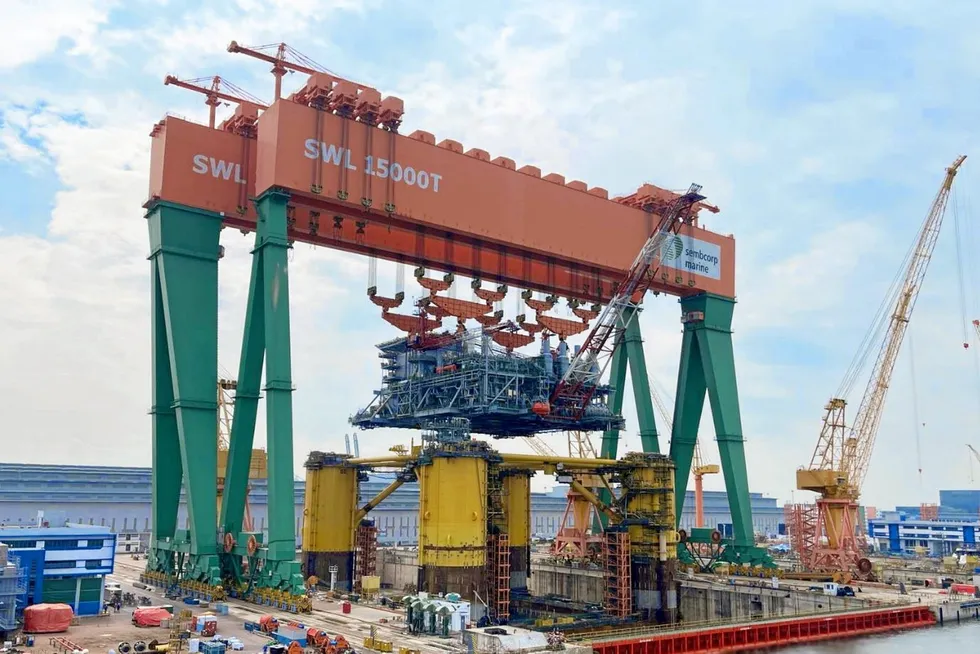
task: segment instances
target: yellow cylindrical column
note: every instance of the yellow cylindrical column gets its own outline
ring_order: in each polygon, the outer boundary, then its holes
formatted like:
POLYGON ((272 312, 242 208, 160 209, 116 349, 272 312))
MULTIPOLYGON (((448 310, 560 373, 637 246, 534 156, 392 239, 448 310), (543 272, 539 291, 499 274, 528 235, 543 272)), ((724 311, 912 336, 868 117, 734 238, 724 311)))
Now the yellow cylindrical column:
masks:
POLYGON ((527 590, 530 565, 530 487, 531 471, 512 471, 503 477, 503 492, 506 499, 505 512, 505 521, 510 549, 510 590, 527 590))
POLYGON ((304 510, 302 559, 307 577, 313 574, 325 583, 331 583, 331 567, 336 565, 335 590, 350 590, 353 571, 354 516, 357 508, 358 492, 358 469, 349 463, 349 456, 318 452, 311 452, 305 465, 307 471, 304 510))
POLYGON ((456 592, 471 601, 474 592, 482 592, 486 553, 487 515, 486 511, 487 467, 486 453, 478 450, 436 451, 421 460, 417 472, 420 490, 419 521, 419 590, 430 592, 456 592))
POLYGON ((624 459, 624 463, 632 468, 623 474, 623 484, 626 500, 630 541, 632 591, 634 610, 639 612, 647 619, 654 619, 658 622, 675 622, 677 618, 678 596, 676 577, 676 554, 678 538, 675 528, 674 479, 674 462, 666 455, 647 453, 630 453, 624 459))

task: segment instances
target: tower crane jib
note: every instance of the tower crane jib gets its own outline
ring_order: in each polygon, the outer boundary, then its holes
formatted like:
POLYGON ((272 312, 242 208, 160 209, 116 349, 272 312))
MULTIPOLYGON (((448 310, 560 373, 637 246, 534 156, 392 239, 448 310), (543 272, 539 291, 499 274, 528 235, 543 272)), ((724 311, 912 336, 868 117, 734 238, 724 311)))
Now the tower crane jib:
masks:
POLYGON ((945 178, 924 222, 904 278, 891 319, 887 335, 876 360, 869 383, 859 406, 851 432, 850 445, 845 448, 842 460, 842 469, 856 499, 867 472, 893 371, 920 290, 939 235, 953 181, 958 170, 966 157, 960 155, 947 170, 945 178))
MULTIPOLYGON (((924 221, 904 266, 900 284, 891 300, 887 323, 868 383, 850 428, 845 424, 846 401, 843 396, 832 398, 825 407, 824 423, 809 466, 797 471, 797 488, 819 493, 816 529, 812 542, 819 543, 826 538, 826 545, 799 554, 810 567, 871 573, 870 562, 861 557, 856 541, 857 501, 868 469, 893 372, 927 269, 937 242, 954 178, 966 157, 960 155, 946 170, 945 177, 924 221)), ((857 360, 863 360, 862 352, 857 360)))

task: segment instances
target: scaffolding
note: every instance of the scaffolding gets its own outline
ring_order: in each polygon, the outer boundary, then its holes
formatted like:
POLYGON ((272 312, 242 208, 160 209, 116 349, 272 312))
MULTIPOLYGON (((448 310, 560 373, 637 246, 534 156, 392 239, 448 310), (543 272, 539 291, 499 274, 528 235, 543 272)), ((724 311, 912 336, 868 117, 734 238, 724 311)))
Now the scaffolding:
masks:
POLYGON ((353 587, 356 592, 362 592, 362 579, 366 576, 375 576, 377 568, 377 527, 370 521, 364 521, 356 528, 355 543, 355 577, 353 581, 353 587))
POLYGON ((809 567, 814 559, 816 546, 818 511, 816 505, 810 504, 785 504, 784 509, 784 519, 789 533, 791 549, 795 552, 803 565, 809 567))
POLYGON ((605 589, 604 604, 605 612, 613 617, 626 618, 632 611, 630 548, 630 539, 627 531, 606 531, 603 546, 603 552, 605 576, 605 589))
POLYGON ((487 581, 490 615, 497 620, 507 620, 510 616, 510 547, 508 535, 503 533, 488 535, 487 581))
POLYGON ((929 520, 933 521, 939 519, 939 508, 938 504, 932 503, 922 503, 920 506, 920 520, 926 521, 929 520))
POLYGON ((506 514, 507 498, 499 466, 491 462, 487 472, 486 500, 487 548, 484 576, 488 599, 488 608, 491 618, 499 621, 509 619, 510 613, 510 556, 509 535, 505 532, 507 518, 506 514))
POLYGON ((17 599, 27 593, 25 571, 19 564, 19 559, 11 555, 8 561, 8 550, 6 544, 0 544, 0 632, 13 631, 17 626, 16 616, 17 612, 17 599))
POLYGON ((0 631, 12 631, 17 628, 17 599, 27 593, 27 587, 26 576, 17 559, 12 556, 8 562, 6 545, 0 544, 0 631))

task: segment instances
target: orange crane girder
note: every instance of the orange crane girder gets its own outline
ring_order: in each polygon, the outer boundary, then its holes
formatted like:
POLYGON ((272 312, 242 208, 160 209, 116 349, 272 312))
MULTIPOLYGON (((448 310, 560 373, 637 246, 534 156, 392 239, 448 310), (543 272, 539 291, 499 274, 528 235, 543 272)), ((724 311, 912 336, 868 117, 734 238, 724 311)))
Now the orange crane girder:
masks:
MULTIPOLYGON (((272 188, 286 189, 291 194, 291 239, 438 269, 591 302, 608 300, 648 237, 654 218, 646 211, 540 176, 540 171, 527 167, 515 170, 499 157, 488 161, 476 147, 461 153, 462 146, 446 139, 434 145, 432 135, 421 131, 408 136, 282 99, 274 102, 257 120, 257 143, 247 148, 240 137, 169 116, 153 131, 149 197, 225 214, 225 224, 248 231, 255 229, 255 209, 241 197, 255 197, 272 188)), ((734 297, 734 239, 689 224, 673 240, 652 289, 684 297, 706 291, 728 297, 734 297)))
POLYGON ((477 302, 436 295, 430 297, 431 302, 445 311, 449 314, 462 320, 473 319, 488 313, 492 308, 487 302, 477 302))

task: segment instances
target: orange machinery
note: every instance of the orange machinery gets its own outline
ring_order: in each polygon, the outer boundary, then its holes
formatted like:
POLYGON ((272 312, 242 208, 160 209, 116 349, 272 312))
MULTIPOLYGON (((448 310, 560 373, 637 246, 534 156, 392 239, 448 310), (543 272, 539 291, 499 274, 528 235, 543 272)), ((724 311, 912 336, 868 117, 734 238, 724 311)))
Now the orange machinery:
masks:
MULTIPOLYGON (((402 100, 319 72, 297 93, 276 101, 259 116, 259 107, 246 103, 217 130, 168 115, 153 130, 149 203, 160 200, 222 213, 226 224, 247 232, 255 229, 255 208, 249 200, 277 187, 289 192, 291 239, 447 271, 583 301, 602 302, 608 300, 655 226, 653 214, 677 195, 646 183, 626 198, 609 199, 605 190, 530 166, 517 167, 514 161, 419 130, 405 136, 396 132, 402 117, 402 100), (315 107, 334 108, 335 114, 315 107)), ((651 289, 684 297, 706 292, 734 298, 734 239, 699 227, 696 219, 672 242, 651 289)))

